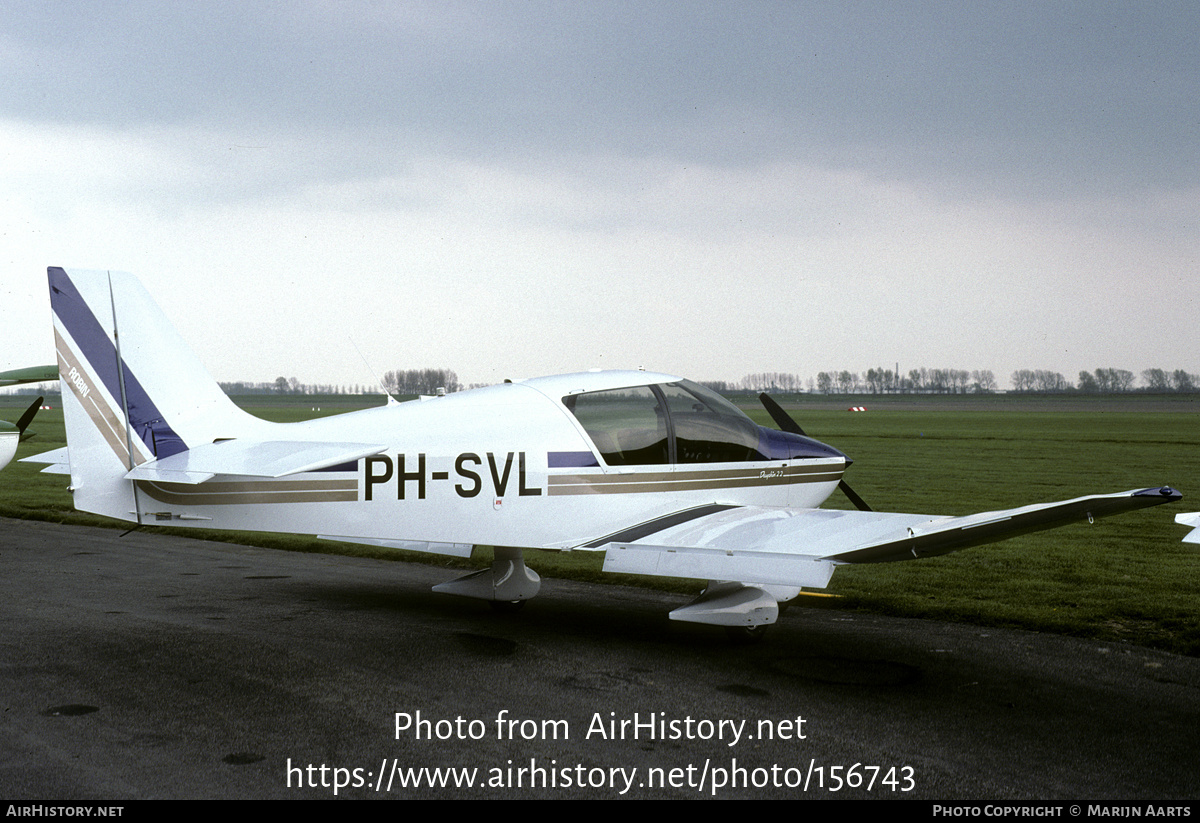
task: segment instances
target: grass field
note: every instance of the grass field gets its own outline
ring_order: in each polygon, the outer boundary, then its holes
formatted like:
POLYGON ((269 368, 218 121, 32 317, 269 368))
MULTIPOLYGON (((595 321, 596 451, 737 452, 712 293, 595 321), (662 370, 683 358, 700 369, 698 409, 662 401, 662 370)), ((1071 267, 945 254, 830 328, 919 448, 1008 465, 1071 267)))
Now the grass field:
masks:
MULTIPOLYGON (((1200 401, 1191 398, 1132 396, 1117 398, 887 398, 788 398, 783 401, 809 434, 846 452, 856 461, 846 479, 876 510, 955 515, 1148 486, 1172 485, 1184 493, 1184 502, 1020 538, 924 561, 841 567, 828 590, 841 598, 820 601, 833 607, 1117 639, 1200 657, 1200 548, 1179 542, 1186 530, 1172 522, 1176 513, 1200 509, 1200 401), (841 409, 865 403, 871 411, 852 414, 841 409)), ((0 476, 0 515, 127 528, 122 524, 73 511, 64 476, 39 474, 37 465, 13 463, 0 476)), ((253 397, 244 407, 267 419, 289 421, 362 407, 361 398, 253 397)), ((544 576, 601 580, 601 557, 591 553, 561 554, 530 552, 528 562, 544 576)), ((397 556, 298 536, 188 532, 186 534, 296 550, 397 556)), ((21 446, 18 458, 65 445, 60 410, 43 411, 32 426, 39 436, 21 446)), ((28 398, 0 397, 0 418, 15 420, 28 398)), ((770 424, 765 414, 747 403, 743 406, 759 423, 770 424)), ((828 506, 851 508, 837 492, 828 506)), ((404 559, 430 560, 425 556, 405 554, 404 559)), ((639 577, 638 585, 657 585, 639 577)))

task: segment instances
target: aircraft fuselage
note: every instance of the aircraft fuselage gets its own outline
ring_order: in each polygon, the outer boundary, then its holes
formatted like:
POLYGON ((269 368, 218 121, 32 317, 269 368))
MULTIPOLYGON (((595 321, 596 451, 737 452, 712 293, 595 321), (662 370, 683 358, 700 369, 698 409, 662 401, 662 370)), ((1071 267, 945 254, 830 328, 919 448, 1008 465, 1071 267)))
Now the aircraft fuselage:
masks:
MULTIPOLYGON (((285 522, 289 531, 369 538, 388 535, 405 540, 570 549, 603 534, 683 509, 713 504, 815 508, 831 494, 846 467, 846 457, 831 449, 815 457, 794 456, 808 445, 796 438, 783 453, 776 442, 765 448, 775 459, 690 463, 610 463, 622 459, 616 450, 606 454, 562 400, 576 394, 622 390, 638 380, 643 387, 678 378, 640 373, 601 372, 559 376, 501 385, 294 424, 271 424, 278 439, 296 441, 355 440, 390 444, 380 452, 345 465, 273 479, 220 476, 199 484, 137 480, 137 507, 145 520, 217 528, 276 530, 285 522), (600 494, 606 506, 593 505, 600 494)), ((781 432, 761 428, 758 437, 778 441, 781 432)))

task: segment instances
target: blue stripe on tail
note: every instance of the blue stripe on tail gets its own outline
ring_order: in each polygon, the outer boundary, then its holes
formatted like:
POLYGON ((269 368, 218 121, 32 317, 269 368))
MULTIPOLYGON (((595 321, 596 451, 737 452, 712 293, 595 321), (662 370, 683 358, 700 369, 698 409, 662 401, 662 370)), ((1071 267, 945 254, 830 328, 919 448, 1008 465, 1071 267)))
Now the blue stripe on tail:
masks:
MULTIPOLYGON (((95 377, 103 383, 113 397, 119 401, 121 392, 116 350, 108 335, 64 269, 60 267, 48 267, 48 274, 52 309, 79 348, 79 355, 87 361, 95 377)), ((187 445, 163 418, 160 412, 127 364, 123 362, 122 367, 125 377, 125 394, 131 430, 139 437, 153 455, 160 459, 189 449, 187 445)))

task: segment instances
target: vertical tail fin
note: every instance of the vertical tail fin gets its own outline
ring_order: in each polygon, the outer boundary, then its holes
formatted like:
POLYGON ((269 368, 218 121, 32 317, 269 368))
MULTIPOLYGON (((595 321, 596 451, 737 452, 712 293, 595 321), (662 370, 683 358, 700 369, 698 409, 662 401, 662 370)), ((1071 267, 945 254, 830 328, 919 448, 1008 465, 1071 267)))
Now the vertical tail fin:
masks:
POLYGON ((236 407, 221 390, 134 276, 119 272, 71 270, 51 266, 48 276, 76 508, 128 520, 138 520, 135 485, 124 477, 136 465, 178 453, 220 437, 236 437, 257 420, 236 407))

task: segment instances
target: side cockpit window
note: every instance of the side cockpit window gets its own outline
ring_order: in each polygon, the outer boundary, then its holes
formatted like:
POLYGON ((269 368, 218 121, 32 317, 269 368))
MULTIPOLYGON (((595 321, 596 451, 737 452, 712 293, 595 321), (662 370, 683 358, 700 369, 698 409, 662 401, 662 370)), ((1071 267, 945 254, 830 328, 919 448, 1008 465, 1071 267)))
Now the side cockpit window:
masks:
POLYGON ((563 401, 587 432, 606 463, 613 466, 665 464, 669 462, 668 431, 665 413, 658 398, 650 388, 645 386, 607 391, 593 392, 568 396, 563 401))
POLYGON ((584 393, 563 397, 563 402, 584 428, 607 465, 614 466, 696 463, 742 462, 768 459, 759 450, 759 428, 742 412, 719 395, 689 381, 584 393))

